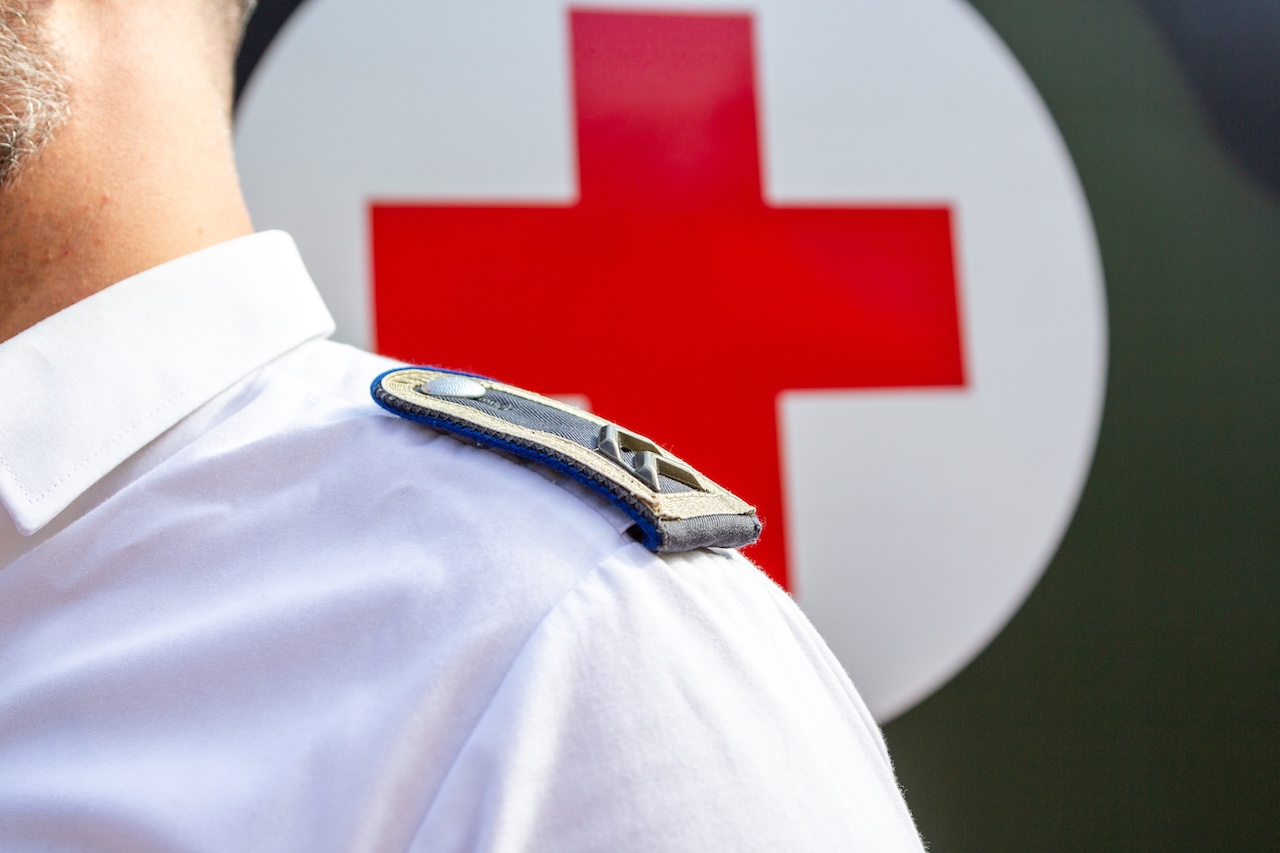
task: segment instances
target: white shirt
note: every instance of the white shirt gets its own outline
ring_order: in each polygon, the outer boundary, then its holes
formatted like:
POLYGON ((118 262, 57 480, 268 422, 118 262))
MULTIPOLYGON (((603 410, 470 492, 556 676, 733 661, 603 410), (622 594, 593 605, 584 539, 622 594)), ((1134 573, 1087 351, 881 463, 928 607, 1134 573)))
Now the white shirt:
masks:
POLYGON ((326 340, 332 323, 286 234, 263 233, 208 249, 122 281, 0 345, 0 729, 0 850, 332 851, 921 851, 920 842, 897 786, 880 733, 838 663, 786 594, 735 553, 706 551, 659 559, 622 533, 630 522, 600 499, 546 473, 391 416, 372 404, 367 386, 391 362, 326 340))

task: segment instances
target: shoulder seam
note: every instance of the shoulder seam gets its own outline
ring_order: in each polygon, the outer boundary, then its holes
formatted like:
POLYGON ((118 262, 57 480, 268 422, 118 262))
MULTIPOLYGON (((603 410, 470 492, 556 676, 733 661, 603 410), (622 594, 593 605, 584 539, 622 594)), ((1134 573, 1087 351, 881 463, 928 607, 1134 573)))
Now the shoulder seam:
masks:
POLYGON ((625 542, 619 546, 603 553, 594 567, 577 578, 546 610, 531 627, 518 649, 511 657, 500 679, 485 703, 484 709, 477 715, 468 732, 451 760, 429 804, 425 809, 415 831, 415 837, 428 822, 435 810, 440 794, 448 785, 453 776, 459 760, 473 741, 477 731, 489 715, 495 699, 502 693, 518 663, 522 660, 530 645, 551 617, 561 609, 562 605, 586 583, 601 573, 609 559, 622 550, 634 547, 650 561, 661 561, 660 557, 648 551, 637 542, 625 542))

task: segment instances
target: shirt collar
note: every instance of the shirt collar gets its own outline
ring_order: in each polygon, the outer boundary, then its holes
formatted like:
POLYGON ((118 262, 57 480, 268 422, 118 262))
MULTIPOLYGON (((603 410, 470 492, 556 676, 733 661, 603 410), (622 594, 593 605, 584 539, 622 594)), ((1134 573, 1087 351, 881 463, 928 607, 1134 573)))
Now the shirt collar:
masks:
POLYGON ((63 310, 0 345, 0 501, 19 531, 27 536, 43 527, 101 477, 204 403, 258 367, 306 341, 333 333, 333 322, 302 263, 291 237, 281 232, 262 232, 199 251, 130 277, 63 310))

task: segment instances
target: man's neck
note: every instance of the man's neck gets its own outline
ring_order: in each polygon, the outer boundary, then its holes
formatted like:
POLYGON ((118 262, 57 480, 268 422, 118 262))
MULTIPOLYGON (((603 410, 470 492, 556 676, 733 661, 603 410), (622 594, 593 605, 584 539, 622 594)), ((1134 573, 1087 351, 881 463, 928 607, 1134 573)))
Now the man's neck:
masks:
MULTIPOLYGON (((130 51, 105 45, 101 55, 91 56, 92 63, 68 69, 72 84, 72 116, 14 184, 0 191, 0 341, 4 341, 58 311, 118 281, 172 259, 253 231, 236 176, 224 99, 217 82, 202 78, 191 61, 167 64, 177 71, 158 78, 146 69, 166 66, 157 62, 131 64, 130 51)), ((105 43, 113 36, 108 31, 100 37, 105 43)))

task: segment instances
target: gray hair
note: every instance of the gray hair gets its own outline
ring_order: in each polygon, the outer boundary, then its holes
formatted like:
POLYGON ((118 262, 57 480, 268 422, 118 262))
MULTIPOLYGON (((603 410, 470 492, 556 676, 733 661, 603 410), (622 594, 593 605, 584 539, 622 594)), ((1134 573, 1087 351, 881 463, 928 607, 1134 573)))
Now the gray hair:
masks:
POLYGON ((10 186, 18 177, 23 169, 47 142, 55 129, 67 119, 70 111, 67 84, 55 63, 56 54, 42 39, 38 28, 29 15, 29 3, 18 0, 0 0, 0 190, 10 186))

